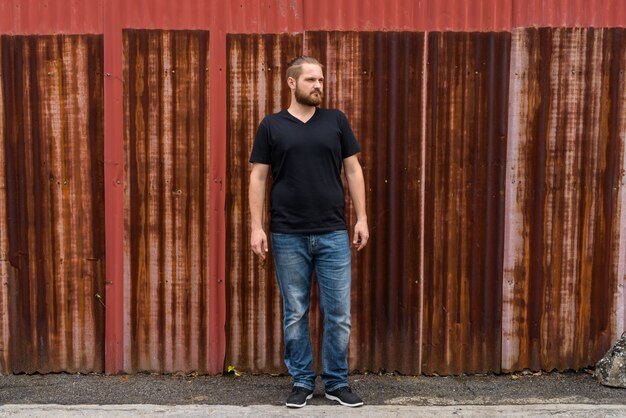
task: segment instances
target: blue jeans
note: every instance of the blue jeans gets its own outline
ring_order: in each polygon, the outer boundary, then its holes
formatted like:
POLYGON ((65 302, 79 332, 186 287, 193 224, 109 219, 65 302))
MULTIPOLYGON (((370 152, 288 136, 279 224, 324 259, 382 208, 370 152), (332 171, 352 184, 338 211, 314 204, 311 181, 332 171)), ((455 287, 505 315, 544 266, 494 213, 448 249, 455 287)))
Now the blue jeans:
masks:
POLYGON ((271 233, 271 242, 278 282, 283 302, 283 323, 285 354, 285 363, 293 379, 294 385, 314 390, 316 374, 313 370, 313 357, 309 331, 309 309, 312 274, 315 270, 318 283, 320 307, 324 318, 324 326, 322 346, 322 380, 328 392, 347 385, 347 352, 351 327, 350 322, 350 297, 351 275, 350 245, 347 230, 320 234, 291 234, 271 233))

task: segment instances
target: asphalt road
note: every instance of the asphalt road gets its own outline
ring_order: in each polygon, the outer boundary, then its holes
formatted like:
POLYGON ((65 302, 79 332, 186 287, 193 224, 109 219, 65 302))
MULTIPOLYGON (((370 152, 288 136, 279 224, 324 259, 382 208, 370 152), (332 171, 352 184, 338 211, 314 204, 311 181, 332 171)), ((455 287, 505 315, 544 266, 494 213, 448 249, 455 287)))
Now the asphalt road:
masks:
MULTIPOLYGON (((184 376, 139 374, 118 376, 61 374, 42 375, 18 375, 0 376, 0 404, 116 405, 135 404, 170 405, 221 405, 240 406, 265 405, 282 406, 290 388, 289 377, 264 375, 220 376, 184 376)), ((363 374, 350 376, 350 381, 354 391, 361 395, 367 405, 408 406, 503 405, 556 404, 626 405, 626 389, 603 387, 588 372, 561 373, 440 377, 363 374)), ((310 405, 329 406, 335 404, 324 398, 322 385, 319 381, 310 405)))

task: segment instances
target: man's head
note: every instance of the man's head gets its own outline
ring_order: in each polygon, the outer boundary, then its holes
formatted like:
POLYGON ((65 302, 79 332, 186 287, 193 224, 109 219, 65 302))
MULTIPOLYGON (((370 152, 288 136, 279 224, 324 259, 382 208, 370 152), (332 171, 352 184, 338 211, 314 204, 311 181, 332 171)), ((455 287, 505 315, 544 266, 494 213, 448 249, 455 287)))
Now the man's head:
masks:
POLYGON ((301 56, 293 60, 290 64, 286 72, 288 84, 296 101, 301 104, 309 106, 317 106, 322 103, 323 93, 323 74, 322 65, 314 58, 305 56, 301 56))

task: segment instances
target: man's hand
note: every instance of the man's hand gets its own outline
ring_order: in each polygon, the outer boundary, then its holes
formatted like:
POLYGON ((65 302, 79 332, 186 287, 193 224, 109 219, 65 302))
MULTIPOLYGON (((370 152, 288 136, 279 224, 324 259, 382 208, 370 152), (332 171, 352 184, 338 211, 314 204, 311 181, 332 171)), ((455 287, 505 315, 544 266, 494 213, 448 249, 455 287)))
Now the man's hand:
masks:
POLYGON ((264 261, 268 250, 268 246, 267 237, 263 229, 265 191, 266 181, 270 166, 266 164, 254 163, 250 174, 249 193, 249 203, 251 218, 251 242, 252 251, 264 261))
POLYGON ((364 248, 367 244, 369 237, 369 232, 368 228, 367 221, 363 220, 359 220, 355 225, 354 230, 353 244, 357 247, 357 252, 364 248))
POLYGON ((268 243, 266 233, 261 229, 257 229, 252 231, 251 236, 251 246, 252 250, 256 255, 260 256, 262 260, 265 260, 268 249, 268 243))

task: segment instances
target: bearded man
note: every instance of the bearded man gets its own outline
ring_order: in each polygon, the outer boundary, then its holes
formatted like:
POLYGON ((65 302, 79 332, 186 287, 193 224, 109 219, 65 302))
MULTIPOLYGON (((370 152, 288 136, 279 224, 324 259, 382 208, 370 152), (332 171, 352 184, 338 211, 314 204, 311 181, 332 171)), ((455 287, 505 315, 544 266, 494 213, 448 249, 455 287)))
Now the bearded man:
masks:
POLYGON ((271 168, 273 181, 270 196, 270 236, 275 269, 283 303, 284 359, 288 370, 293 379, 293 388, 285 403, 287 407, 303 407, 312 396, 315 388, 316 373, 313 369, 313 354, 310 340, 308 315, 313 270, 317 278, 320 308, 323 315, 322 370, 321 379, 325 387, 325 397, 346 406, 363 406, 363 401, 351 390, 347 381, 348 370, 347 355, 351 325, 350 317, 351 252, 344 212, 344 193, 341 174, 343 168, 357 219, 354 229, 353 244, 359 251, 366 246, 369 236, 366 213, 364 177, 357 155, 361 150, 344 113, 335 109, 321 109, 324 79, 322 65, 314 58, 303 56, 292 61, 286 73, 291 99, 288 109, 266 116, 258 127, 250 159, 253 165, 249 185, 249 199, 251 218, 251 248, 263 261, 268 251, 268 239, 264 230, 263 215, 266 179, 271 168))

